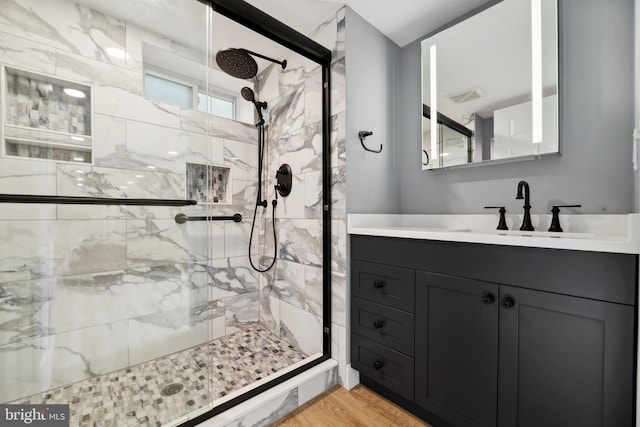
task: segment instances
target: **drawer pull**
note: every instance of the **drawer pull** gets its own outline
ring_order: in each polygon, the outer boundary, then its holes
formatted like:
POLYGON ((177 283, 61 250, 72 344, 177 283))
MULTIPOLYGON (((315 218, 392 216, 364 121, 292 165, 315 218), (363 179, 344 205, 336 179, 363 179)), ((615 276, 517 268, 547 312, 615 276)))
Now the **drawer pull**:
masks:
POLYGON ((482 300, 483 304, 488 305, 492 304, 495 300, 495 298, 493 294, 489 292, 484 292, 482 296, 482 300))
POLYGON ((379 329, 383 327, 384 325, 384 321, 380 319, 373 321, 373 326, 375 329, 379 329))
POLYGON ((377 370, 381 369, 384 365, 384 362, 380 360, 376 360, 375 362, 374 360, 373 367, 376 371, 377 370))
POLYGON ((373 284, 374 288, 379 289, 383 288, 385 284, 386 283, 382 280, 375 280, 373 284))

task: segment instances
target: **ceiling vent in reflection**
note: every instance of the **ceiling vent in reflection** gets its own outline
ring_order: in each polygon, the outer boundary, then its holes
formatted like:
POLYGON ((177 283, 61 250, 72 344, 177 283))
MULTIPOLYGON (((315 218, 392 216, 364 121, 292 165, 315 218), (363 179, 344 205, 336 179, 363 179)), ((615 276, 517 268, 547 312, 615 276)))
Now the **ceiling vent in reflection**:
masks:
POLYGON ((486 92, 480 87, 476 86, 476 87, 448 96, 449 99, 455 103, 459 104, 463 103, 477 99, 486 95, 486 92))

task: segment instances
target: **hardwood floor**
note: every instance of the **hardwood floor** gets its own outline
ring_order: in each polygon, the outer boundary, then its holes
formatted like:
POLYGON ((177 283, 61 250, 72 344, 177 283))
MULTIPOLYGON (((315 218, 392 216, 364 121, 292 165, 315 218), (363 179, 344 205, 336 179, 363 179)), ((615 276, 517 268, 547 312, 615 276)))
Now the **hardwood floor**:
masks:
POLYGON ((349 391, 340 386, 335 387, 326 393, 314 399, 271 426, 282 427, 325 427, 359 426, 368 427, 372 426, 407 427, 431 427, 430 425, 411 414, 362 385, 359 385, 349 391))

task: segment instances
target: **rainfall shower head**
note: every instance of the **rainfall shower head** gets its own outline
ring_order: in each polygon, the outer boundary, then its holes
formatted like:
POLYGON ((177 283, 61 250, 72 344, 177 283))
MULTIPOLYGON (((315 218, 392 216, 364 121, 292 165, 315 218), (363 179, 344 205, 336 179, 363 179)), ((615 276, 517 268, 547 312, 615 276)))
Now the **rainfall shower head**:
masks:
POLYGON ((243 49, 232 49, 234 48, 218 51, 216 55, 216 61, 221 70, 233 77, 244 79, 249 79, 256 76, 258 69, 256 61, 243 49))
POLYGON ((286 69, 287 61, 279 61, 245 49, 230 48, 228 49, 218 51, 216 55, 216 61, 221 70, 234 77, 244 79, 249 79, 255 77, 258 71, 258 67, 256 62, 251 56, 255 56, 281 65, 282 69, 286 69))

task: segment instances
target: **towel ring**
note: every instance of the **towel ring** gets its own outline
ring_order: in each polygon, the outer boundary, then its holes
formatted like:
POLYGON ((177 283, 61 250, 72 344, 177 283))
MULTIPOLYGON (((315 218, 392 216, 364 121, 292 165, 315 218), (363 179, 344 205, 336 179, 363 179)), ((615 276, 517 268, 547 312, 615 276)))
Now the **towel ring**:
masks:
POLYGON ((367 137, 372 135, 374 133, 370 131, 360 131, 358 135, 362 146, 365 150, 371 152, 376 153, 380 153, 382 150, 382 144, 380 144, 380 148, 377 150, 369 149, 369 148, 365 146, 364 141, 367 137))

